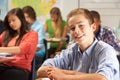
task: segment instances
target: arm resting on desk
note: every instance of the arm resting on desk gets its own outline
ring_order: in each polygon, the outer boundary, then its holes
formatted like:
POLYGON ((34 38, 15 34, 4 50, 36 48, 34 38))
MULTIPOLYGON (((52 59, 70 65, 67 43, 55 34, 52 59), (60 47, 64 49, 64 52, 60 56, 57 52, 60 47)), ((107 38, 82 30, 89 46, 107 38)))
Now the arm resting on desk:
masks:
POLYGON ((18 47, 0 47, 0 53, 4 52, 13 54, 14 55, 21 53, 20 52, 20 48, 18 47))
POLYGON ((104 76, 96 73, 90 74, 79 72, 67 70, 60 69, 50 66, 43 66, 40 68, 39 69, 37 72, 37 77, 42 77, 40 78, 45 77, 47 77, 51 78, 51 80, 53 80, 53 79, 56 80, 107 80, 104 76))

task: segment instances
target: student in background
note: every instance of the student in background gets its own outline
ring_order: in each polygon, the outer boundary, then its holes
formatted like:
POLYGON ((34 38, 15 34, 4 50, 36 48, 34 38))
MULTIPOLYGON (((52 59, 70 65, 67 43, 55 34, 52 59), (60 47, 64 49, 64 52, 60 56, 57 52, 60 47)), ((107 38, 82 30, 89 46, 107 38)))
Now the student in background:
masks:
POLYGON ((120 44, 120 26, 116 27, 115 26, 114 30, 117 37, 117 40, 120 44))
POLYGON ((35 10, 30 6, 26 6, 23 8, 23 12, 26 20, 31 30, 33 30, 37 32, 38 32, 38 41, 37 50, 35 56, 35 63, 36 69, 37 71, 38 67, 40 67, 43 62, 45 54, 45 47, 43 41, 44 37, 45 39, 44 26, 37 21, 36 16, 35 10))
POLYGON ((86 9, 82 8, 78 8, 73 10, 68 14, 67 19, 68 27, 70 31, 71 35, 75 41, 76 42, 70 45, 69 45, 67 49, 62 51, 60 54, 61 55, 56 55, 55 58, 50 59, 46 60, 38 70, 37 73, 37 77, 48 77, 52 80, 120 80, 119 75, 120 75, 119 70, 119 63, 115 53, 115 49, 108 44, 102 41, 98 41, 95 37, 94 34, 95 28, 95 24, 92 16, 90 11, 86 9), (53 66, 55 67, 52 67, 53 66), (55 68, 56 67, 58 68, 55 68))
POLYGON ((3 33, 0 36, 0 53, 5 53, 3 52, 9 53, 11 54, 11 58, 15 59, 12 61, 1 63, 0 64, 0 80, 28 80, 30 71, 31 71, 31 63, 33 59, 35 51, 36 51, 36 48, 38 40, 38 36, 37 32, 33 31, 30 31, 25 20, 25 19, 22 9, 18 8, 13 8, 15 9, 10 10, 7 14, 4 20, 4 25, 5 29, 3 33))
POLYGON ((98 40, 101 40, 109 44, 114 47, 115 50, 120 52, 120 45, 118 43, 116 36, 112 30, 108 27, 101 24, 100 14, 96 11, 91 11, 91 13, 94 19, 95 25, 96 23, 95 35, 98 40))
MULTIPOLYGON (((44 31, 49 34, 49 38, 64 38, 62 39, 66 38, 67 32, 67 28, 66 23, 62 18, 61 13, 59 8, 55 7, 53 7, 50 11, 50 16, 51 18, 46 20, 46 22, 44 26, 44 31)), ((66 48, 66 42, 64 41, 60 41, 59 43, 57 42, 58 43, 52 42, 50 45, 50 49, 48 50, 49 54, 50 55, 52 56, 50 57, 54 57, 55 53, 56 52, 60 51, 65 48, 66 48)))

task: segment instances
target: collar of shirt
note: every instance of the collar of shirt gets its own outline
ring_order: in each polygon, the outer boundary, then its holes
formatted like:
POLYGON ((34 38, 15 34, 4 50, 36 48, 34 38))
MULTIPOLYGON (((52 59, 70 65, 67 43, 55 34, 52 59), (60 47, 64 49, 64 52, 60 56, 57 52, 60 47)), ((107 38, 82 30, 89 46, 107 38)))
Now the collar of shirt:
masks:
POLYGON ((89 49, 86 50, 82 53, 78 45, 78 53, 79 51, 81 55, 85 55, 90 56, 92 53, 93 49, 94 49, 96 44, 97 44, 98 41, 95 37, 95 39, 91 46, 87 48, 89 49))

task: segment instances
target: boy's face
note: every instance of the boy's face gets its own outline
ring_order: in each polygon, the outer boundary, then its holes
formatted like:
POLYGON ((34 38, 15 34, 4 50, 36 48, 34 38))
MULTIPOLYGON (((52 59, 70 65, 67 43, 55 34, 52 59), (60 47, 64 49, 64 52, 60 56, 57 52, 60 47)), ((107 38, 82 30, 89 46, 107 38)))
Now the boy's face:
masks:
POLYGON ((68 26, 70 30, 72 36, 77 43, 82 46, 88 46, 93 42, 94 36, 94 32, 93 34, 94 28, 94 24, 90 25, 88 19, 85 18, 84 15, 76 15, 72 17, 68 20, 68 26))

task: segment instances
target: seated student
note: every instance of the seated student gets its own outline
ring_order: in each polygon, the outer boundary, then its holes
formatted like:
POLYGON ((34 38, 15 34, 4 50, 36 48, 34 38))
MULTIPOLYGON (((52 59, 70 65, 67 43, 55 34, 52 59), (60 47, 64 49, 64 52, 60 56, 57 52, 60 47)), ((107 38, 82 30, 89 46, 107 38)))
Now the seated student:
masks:
POLYGON ((22 9, 18 8, 14 8, 10 10, 7 14, 4 20, 4 25, 5 29, 3 33, 0 36, 0 55, 3 52, 11 53, 12 56, 10 57, 14 59, 13 61, 6 62, 0 63, 0 80, 28 80, 30 71, 31 71, 31 63, 33 59, 36 49, 38 40, 38 36, 37 32, 33 31, 30 31, 25 20, 25 19, 22 9))
POLYGON ((93 11, 92 9, 91 13, 94 19, 95 25, 96 23, 95 35, 98 40, 101 40, 109 44, 114 47, 115 50, 120 52, 120 45, 118 43, 117 38, 112 30, 106 26, 102 25, 101 22, 100 15, 97 11, 93 11))
POLYGON ((44 26, 37 21, 36 16, 35 10, 30 6, 26 6, 23 8, 23 12, 26 20, 31 30, 36 30, 34 31, 38 32, 38 39, 37 50, 35 56, 35 66, 36 70, 40 67, 43 62, 45 54, 45 47, 43 41, 44 37, 45 39, 44 26))
MULTIPOLYGON (((53 38, 64 38, 62 39, 66 38, 67 32, 67 28, 66 23, 62 18, 61 13, 59 8, 55 7, 53 7, 50 11, 50 16, 51 18, 46 20, 46 22, 44 26, 44 31, 49 34, 49 37, 51 38, 55 37, 53 38)), ((49 51, 48 49, 49 56, 54 57, 55 53, 56 52, 60 51, 65 48, 66 48, 66 44, 68 44, 64 41, 60 41, 59 43, 57 42, 51 42, 50 47, 49 51)))
POLYGON ((60 55, 56 55, 55 58, 49 59, 44 62, 42 66, 38 69, 37 73, 37 77, 48 77, 52 80, 120 80, 119 63, 117 58, 115 52, 114 48, 108 44, 102 41, 98 41, 95 37, 94 35, 95 25, 93 18, 89 10, 82 8, 78 8, 73 10, 68 14, 67 19, 68 27, 70 30, 71 35, 75 41, 76 42, 70 45, 69 45, 67 49, 62 51, 60 55), (56 67, 58 68, 53 68, 56 67), (52 67, 53 66, 55 67, 52 67), (59 68, 61 69, 58 69, 59 68))
POLYGON ((117 37, 117 40, 120 44, 120 26, 116 27, 115 26, 114 30, 117 37))

